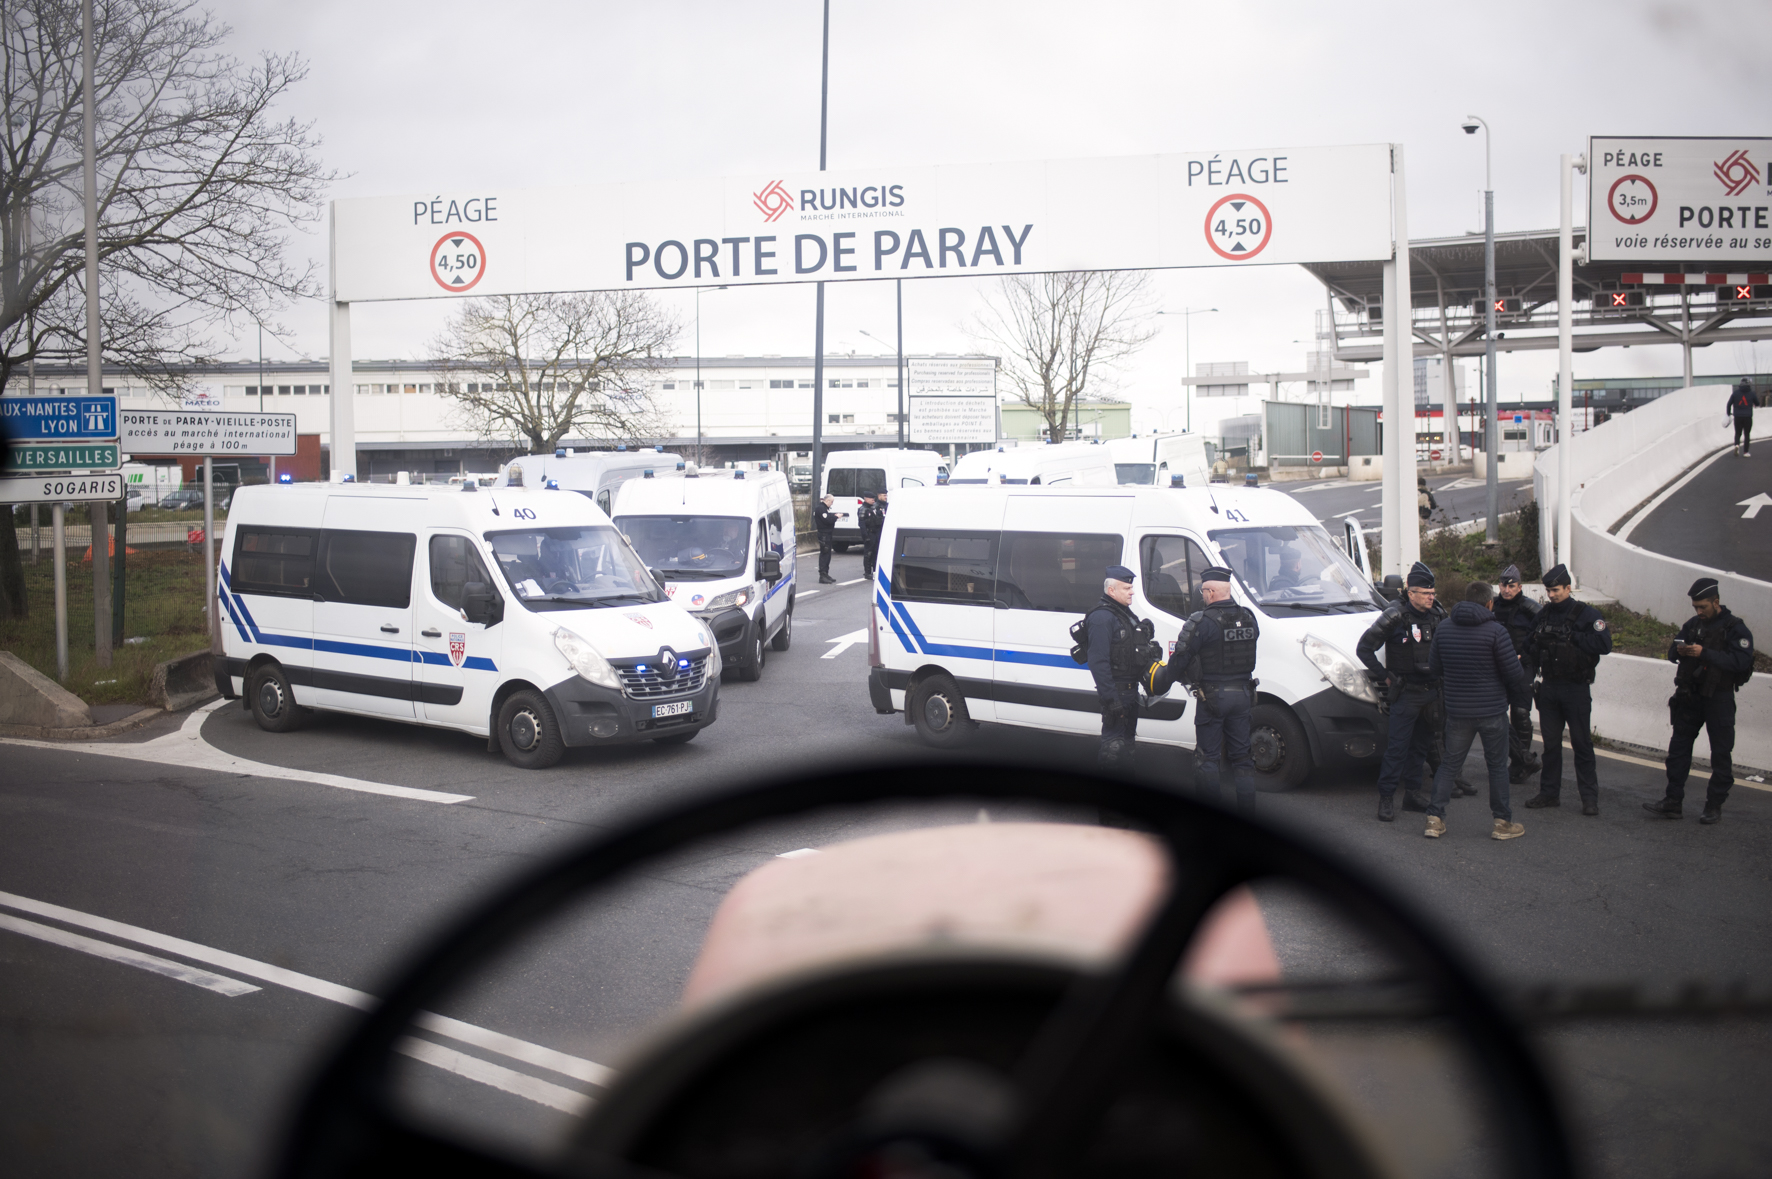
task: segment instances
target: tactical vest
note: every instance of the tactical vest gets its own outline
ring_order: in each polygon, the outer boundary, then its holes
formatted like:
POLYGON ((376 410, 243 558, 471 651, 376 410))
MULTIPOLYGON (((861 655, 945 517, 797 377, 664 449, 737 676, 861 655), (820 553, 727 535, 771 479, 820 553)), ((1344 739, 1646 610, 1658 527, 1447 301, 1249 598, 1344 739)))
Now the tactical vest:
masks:
POLYGON ((1115 603, 1111 606, 1104 601, 1069 629, 1074 644, 1071 653, 1073 660, 1080 665, 1088 665, 1089 627, 1097 615, 1105 613, 1111 621, 1112 629, 1110 643, 1110 673, 1115 682, 1121 683, 1140 680, 1150 660, 1140 658, 1140 649, 1153 641, 1154 627, 1150 620, 1138 620, 1127 610, 1115 603))
POLYGON ((1400 612, 1386 639, 1386 668, 1395 675, 1424 677, 1430 676, 1429 651, 1433 634, 1443 616, 1437 609, 1425 614, 1406 609, 1400 612))
POLYGON ((1198 660, 1201 676, 1217 680, 1244 678, 1252 676, 1257 660, 1259 627, 1253 614, 1241 605, 1212 606, 1198 615, 1198 631, 1201 637, 1198 660))
MULTIPOLYGON (((1712 697, 1721 689, 1735 690, 1751 679, 1751 667, 1745 676, 1735 677, 1701 656, 1695 657, 1680 656, 1676 673, 1676 689, 1690 691, 1704 697, 1712 697)), ((1728 644, 1728 633, 1733 615, 1720 615, 1707 623, 1701 624, 1693 641, 1704 647, 1706 651, 1725 648, 1728 644)))
MULTIPOLYGON (((1536 644, 1538 665, 1545 679, 1592 684, 1596 676, 1598 658, 1579 649, 1572 640, 1580 610, 1566 612, 1559 612, 1558 620, 1542 622, 1538 628, 1536 644)), ((1540 619, 1552 617, 1541 612, 1540 619)))

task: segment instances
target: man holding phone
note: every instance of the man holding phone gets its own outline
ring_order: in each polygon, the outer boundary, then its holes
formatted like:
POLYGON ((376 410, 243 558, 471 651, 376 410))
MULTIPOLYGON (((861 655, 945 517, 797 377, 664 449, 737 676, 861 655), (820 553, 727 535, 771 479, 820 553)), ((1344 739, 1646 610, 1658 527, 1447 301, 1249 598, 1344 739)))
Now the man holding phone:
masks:
POLYGON ((1720 588, 1716 578, 1700 577, 1688 590, 1695 611, 1670 646, 1668 659, 1677 664, 1675 695, 1668 700, 1673 733, 1665 760, 1668 780, 1665 799, 1644 804, 1644 809, 1669 819, 1682 818, 1684 790, 1697 734, 1702 730, 1709 736, 1712 771, 1700 823, 1709 825, 1721 820, 1721 808, 1733 783, 1732 753, 1735 737, 1735 692, 1751 678, 1753 666, 1753 638, 1744 623, 1720 603, 1720 588))

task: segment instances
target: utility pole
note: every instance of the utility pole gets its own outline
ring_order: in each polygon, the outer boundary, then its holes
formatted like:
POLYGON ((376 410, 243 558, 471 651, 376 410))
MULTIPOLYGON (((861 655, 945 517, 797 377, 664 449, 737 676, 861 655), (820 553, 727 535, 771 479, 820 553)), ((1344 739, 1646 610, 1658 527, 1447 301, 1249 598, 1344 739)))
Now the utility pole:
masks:
MULTIPOLYGON (((94 0, 84 0, 82 60, 84 177, 87 380, 89 396, 103 396, 100 335, 96 154, 96 115, 94 91, 94 0)), ((112 633, 109 555, 107 528, 107 500, 88 503, 93 564, 95 651, 97 667, 108 670, 112 665, 112 633)))
MULTIPOLYGON (((825 283, 821 280, 816 283, 816 308, 811 471, 811 495, 815 500, 820 493, 823 458, 823 431, 825 283)), ((827 163, 827 150, 830 2, 824 0, 823 11, 819 162, 819 172, 825 172, 827 163)))
POLYGON ((896 280, 897 329, 897 376, 898 394, 897 403, 898 425, 898 447, 903 450, 907 443, 905 371, 903 336, 902 289, 902 278, 896 280))
POLYGON ((1485 544, 1498 544, 1499 487, 1498 482, 1498 409, 1496 359, 1496 314, 1495 247, 1490 133, 1486 121, 1472 114, 1462 128, 1473 135, 1479 126, 1484 132, 1485 152, 1485 304, 1486 368, 1484 448, 1487 455, 1485 544))

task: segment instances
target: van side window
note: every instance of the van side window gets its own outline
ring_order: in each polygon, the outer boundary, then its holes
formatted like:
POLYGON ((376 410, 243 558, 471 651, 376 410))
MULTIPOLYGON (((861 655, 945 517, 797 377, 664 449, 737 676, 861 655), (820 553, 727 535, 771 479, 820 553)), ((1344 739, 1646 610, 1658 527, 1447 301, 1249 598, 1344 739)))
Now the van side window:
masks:
POLYGON ((238 533, 232 565, 230 583, 234 592, 281 596, 311 597, 313 592, 314 559, 318 533, 314 531, 242 526, 238 533))
POLYGON ((1010 608, 1050 611, 1078 614, 1091 610, 1101 598, 1105 567, 1120 563, 1124 538, 1117 534, 1066 534, 1005 531, 1002 540, 996 596, 1010 608))
POLYGON ((901 487, 921 487, 926 486, 922 480, 912 477, 907 476, 901 478, 901 487))
POLYGON ((832 468, 827 471, 827 482, 826 493, 833 496, 855 496, 855 472, 853 468, 832 468))
POLYGON ((1183 619, 1204 607, 1199 591, 1201 573, 1211 565, 1200 548, 1194 541, 1178 536, 1148 536, 1141 543, 1141 572, 1145 597, 1154 607, 1183 619))
POLYGON ((888 490, 885 470, 881 468, 854 468, 855 488, 854 494, 858 496, 876 495, 880 492, 888 490))
POLYGON ((490 587, 493 583, 485 565, 469 539, 461 536, 440 535, 430 538, 428 546, 431 591, 438 601, 459 611, 464 605, 464 586, 471 582, 483 582, 490 587))
POLYGON ((934 532, 905 530, 898 532, 892 562, 892 596, 894 600, 919 601, 988 606, 992 604, 998 541, 997 532, 934 532))
POLYGON ((416 541, 415 534, 331 529, 322 531, 315 588, 323 600, 391 608, 407 608, 410 604, 410 592, 416 541))
POLYGON ((782 515, 780 509, 769 511, 767 518, 767 531, 769 548, 775 553, 780 554, 784 553, 784 539, 782 515))
POLYGON ((611 492, 607 489, 598 492, 596 496, 596 501, 597 505, 605 514, 609 513, 611 506, 611 492))

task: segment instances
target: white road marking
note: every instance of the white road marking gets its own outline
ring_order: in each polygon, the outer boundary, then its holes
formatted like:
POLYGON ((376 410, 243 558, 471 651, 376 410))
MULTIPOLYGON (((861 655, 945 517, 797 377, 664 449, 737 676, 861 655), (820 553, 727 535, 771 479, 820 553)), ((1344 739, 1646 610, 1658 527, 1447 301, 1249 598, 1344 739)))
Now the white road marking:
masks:
POLYGON ((865 577, 838 582, 838 588, 859 583, 869 580, 865 577))
POLYGON ((816 595, 823 591, 816 589, 810 589, 808 590, 795 590, 796 599, 800 599, 816 595))
POLYGON ((395 1042, 395 1050, 412 1058, 466 1078, 559 1110, 573 1116, 582 1115, 592 1102, 587 1095, 422 1039, 407 1037, 395 1042))
POLYGON ((1749 499, 1738 502, 1736 506, 1743 506, 1747 509, 1742 515, 1742 519, 1755 519, 1763 507, 1772 507, 1772 496, 1762 492, 1749 499))
POLYGON ((806 847, 801 848, 777 854, 776 858, 795 859, 818 854, 817 849, 806 847))
POLYGON ((1342 518, 1356 516, 1368 511, 1374 510, 1369 508, 1358 508, 1335 514, 1333 518, 1342 518))
MULTIPOLYGON (((1648 768, 1660 770, 1665 768, 1665 763, 1645 759, 1609 750, 1596 745, 1593 750, 1596 755, 1648 768)), ((1735 784, 1763 791, 1772 792, 1772 784, 1756 782, 1749 778, 1736 777, 1735 784)), ((1573 752, 1573 745, 1565 739, 1562 747, 1573 752)), ((1698 771, 1694 771, 1695 778, 1698 771)))
POLYGON ((1730 448, 1724 447, 1707 459, 1698 463, 1655 496, 1629 519, 1616 533, 1617 541, 1627 542, 1634 528, 1664 503, 1725 454, 1730 453, 1730 448))
MULTIPOLYGON (((342 1005, 366 1011, 376 1003, 375 997, 365 992, 215 948, 129 924, 1 891, 0 906, 133 942, 342 1005)), ((490 1029, 424 1011, 415 1022, 419 1028, 595 1085, 606 1086, 615 1074, 609 1067, 490 1029)))
POLYGON ((831 659, 844 652, 851 646, 866 642, 868 638, 868 631, 864 628, 829 640, 824 640, 828 643, 834 644, 830 650, 820 657, 824 659, 831 659))
POLYGON ((132 966, 232 997, 260 991, 260 987, 162 958, 0 913, 0 928, 105 959, 132 966))
POLYGON ((0 737, 0 744, 90 754, 180 766, 185 768, 301 782, 405 799, 450 804, 471 800, 474 796, 399 786, 332 774, 290 768, 236 757, 209 744, 201 735, 201 726, 210 713, 230 702, 219 700, 194 711, 177 731, 141 743, 67 743, 0 737))

